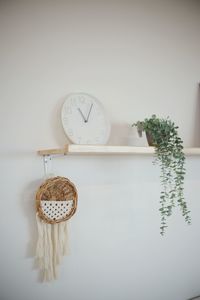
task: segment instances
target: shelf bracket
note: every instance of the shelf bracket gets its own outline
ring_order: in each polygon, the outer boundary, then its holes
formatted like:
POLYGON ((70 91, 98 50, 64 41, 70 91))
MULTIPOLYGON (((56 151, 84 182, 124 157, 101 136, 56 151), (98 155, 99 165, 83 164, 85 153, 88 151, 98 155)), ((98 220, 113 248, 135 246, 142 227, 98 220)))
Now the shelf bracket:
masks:
POLYGON ((52 155, 43 155, 43 159, 44 173, 44 177, 47 178, 51 177, 52 175, 52 155))
POLYGON ((57 149, 53 149, 41 150, 37 151, 38 154, 43 156, 54 155, 67 155, 68 153, 68 151, 69 145, 65 145, 64 148, 57 149))

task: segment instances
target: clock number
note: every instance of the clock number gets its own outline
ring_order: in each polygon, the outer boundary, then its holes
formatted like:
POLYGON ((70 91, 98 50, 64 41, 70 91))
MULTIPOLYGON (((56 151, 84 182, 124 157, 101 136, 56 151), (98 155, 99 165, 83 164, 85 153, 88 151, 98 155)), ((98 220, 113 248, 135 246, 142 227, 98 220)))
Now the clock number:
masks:
POLYGON ((71 108, 72 107, 76 106, 76 98, 71 98, 70 103, 71 108))
POLYGON ((73 130, 70 128, 68 131, 68 135, 71 136, 73 136, 73 130))
POLYGON ((102 116, 101 111, 102 110, 97 109, 96 114, 99 118, 100 117, 102 116))
POLYGON ((79 99, 80 103, 83 104, 85 103, 85 99, 84 96, 80 96, 79 99))
POLYGON ((65 115, 63 118, 63 122, 65 123, 66 126, 68 123, 68 119, 65 115))
POLYGON ((67 108, 66 106, 65 112, 66 110, 66 114, 72 114, 72 109, 69 105, 67 108))
POLYGON ((77 143, 80 144, 81 144, 81 139, 80 135, 77 139, 77 143))

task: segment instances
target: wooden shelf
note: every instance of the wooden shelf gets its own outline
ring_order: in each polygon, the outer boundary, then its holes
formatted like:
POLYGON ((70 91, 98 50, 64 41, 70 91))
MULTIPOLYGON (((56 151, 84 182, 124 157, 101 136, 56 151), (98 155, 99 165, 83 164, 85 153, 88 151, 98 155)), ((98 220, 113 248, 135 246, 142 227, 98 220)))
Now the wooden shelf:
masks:
MULTIPOLYGON (((154 151, 154 147, 143 147, 125 146, 121 146, 99 145, 82 145, 70 144, 63 147, 65 148, 55 149, 40 150, 36 153, 43 156, 48 155, 66 155, 85 154, 89 155, 89 154, 93 155, 98 154, 104 155, 102 154, 126 154, 147 155, 154 154, 155 150, 154 151)), ((184 153, 187 155, 200 155, 200 148, 184 148, 184 153)))

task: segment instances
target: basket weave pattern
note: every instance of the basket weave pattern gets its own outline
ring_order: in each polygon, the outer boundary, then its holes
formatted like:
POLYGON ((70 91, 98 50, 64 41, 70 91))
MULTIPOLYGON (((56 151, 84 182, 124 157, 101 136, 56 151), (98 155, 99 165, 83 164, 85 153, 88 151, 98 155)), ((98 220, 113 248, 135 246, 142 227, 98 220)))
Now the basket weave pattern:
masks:
MULTIPOLYGON (((38 215, 41 219, 47 223, 52 224, 59 223, 63 221, 65 221, 72 217, 75 212, 76 212, 77 206, 77 200, 78 198, 77 191, 73 183, 68 179, 64 177, 57 176, 57 177, 47 179, 39 188, 36 194, 36 208, 38 215), (53 201, 52 202, 53 205, 55 205, 55 201, 59 201, 60 203, 64 201, 69 208, 66 212, 64 216, 63 217, 63 212, 61 218, 49 218, 47 213, 44 212, 44 205, 42 205, 42 201, 49 202, 53 201), (70 204, 69 206, 67 205, 70 204)), ((62 206, 58 205, 58 208, 62 206)))

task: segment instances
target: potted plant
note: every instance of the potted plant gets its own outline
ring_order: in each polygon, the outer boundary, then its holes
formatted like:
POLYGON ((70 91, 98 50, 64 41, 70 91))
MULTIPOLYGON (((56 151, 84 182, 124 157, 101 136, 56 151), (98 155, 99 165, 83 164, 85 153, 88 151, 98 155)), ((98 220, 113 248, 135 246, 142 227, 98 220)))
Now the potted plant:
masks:
POLYGON ((183 141, 179 136, 177 131, 178 127, 169 118, 163 119, 164 118, 159 118, 155 115, 152 115, 151 117, 135 123, 131 126, 136 126, 140 135, 141 135, 143 131, 146 133, 148 144, 155 147, 155 159, 154 163, 158 163, 160 167, 161 173, 161 184, 162 188, 160 196, 160 204, 161 222, 160 231, 161 235, 164 235, 167 224, 167 218, 171 215, 174 208, 176 204, 180 207, 182 214, 185 219, 186 223, 191 224, 190 212, 188 209, 186 202, 184 198, 184 189, 185 167, 185 156, 183 150, 183 141))

